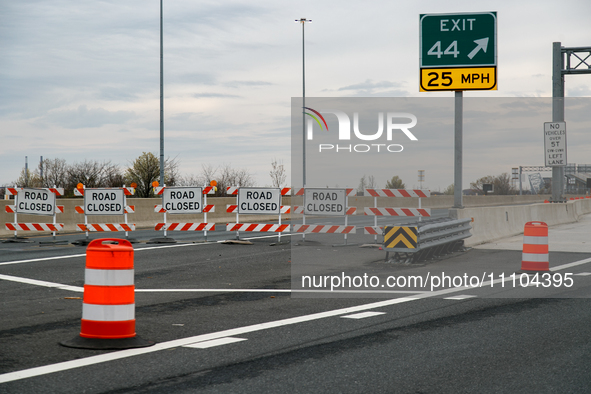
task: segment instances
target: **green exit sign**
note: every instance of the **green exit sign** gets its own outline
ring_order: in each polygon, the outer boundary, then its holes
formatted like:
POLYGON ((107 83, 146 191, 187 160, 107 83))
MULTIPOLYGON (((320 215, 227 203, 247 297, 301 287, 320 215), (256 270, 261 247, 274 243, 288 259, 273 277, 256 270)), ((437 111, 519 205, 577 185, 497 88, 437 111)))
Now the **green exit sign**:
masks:
POLYGON ((480 13, 438 14, 420 14, 420 68, 439 67, 460 67, 497 66, 497 12, 482 12, 480 13))

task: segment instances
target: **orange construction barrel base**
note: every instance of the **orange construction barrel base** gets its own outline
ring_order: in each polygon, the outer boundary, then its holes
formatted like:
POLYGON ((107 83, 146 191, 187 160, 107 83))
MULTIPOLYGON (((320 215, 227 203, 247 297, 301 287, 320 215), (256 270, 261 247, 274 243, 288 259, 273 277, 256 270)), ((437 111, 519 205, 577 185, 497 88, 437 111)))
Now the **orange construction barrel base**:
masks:
POLYGON ((80 336, 86 338, 100 338, 104 339, 125 338, 130 338, 136 336, 135 327, 135 320, 121 321, 96 321, 81 319, 81 329, 80 336))
POLYGON ((549 263, 547 262, 530 262, 522 261, 521 270, 526 271, 549 271, 549 263))

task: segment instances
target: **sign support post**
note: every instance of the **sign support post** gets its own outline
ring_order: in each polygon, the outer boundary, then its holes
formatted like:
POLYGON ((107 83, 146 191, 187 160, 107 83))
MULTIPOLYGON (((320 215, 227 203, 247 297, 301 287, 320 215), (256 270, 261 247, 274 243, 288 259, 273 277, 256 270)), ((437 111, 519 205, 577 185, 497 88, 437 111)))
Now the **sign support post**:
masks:
POLYGON ((462 186, 463 164, 463 91, 455 91, 454 110, 455 115, 454 118, 454 204, 453 208, 463 208, 463 195, 462 186))
MULTIPOLYGON (((552 122, 564 122, 564 76, 562 73, 563 66, 561 46, 560 42, 553 42, 552 85, 553 98, 552 103, 552 122)), ((564 166, 552 166, 552 202, 562 202, 566 201, 564 194, 564 166)))
POLYGON ((420 67, 420 81, 419 88, 420 92, 437 91, 455 91, 454 110, 454 208, 463 208, 462 177, 463 155, 463 90, 497 90, 497 12, 480 12, 478 13, 441 14, 420 14, 420 37, 419 41, 420 67))

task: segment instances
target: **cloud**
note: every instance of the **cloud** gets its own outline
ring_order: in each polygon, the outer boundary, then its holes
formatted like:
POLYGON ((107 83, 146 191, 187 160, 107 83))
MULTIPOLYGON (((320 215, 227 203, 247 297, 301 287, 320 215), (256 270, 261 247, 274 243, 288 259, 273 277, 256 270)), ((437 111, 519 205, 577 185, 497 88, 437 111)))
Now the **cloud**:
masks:
POLYGON ((409 96, 409 91, 402 89, 405 83, 400 83, 388 81, 383 81, 375 82, 369 79, 364 82, 354 84, 341 87, 335 90, 327 89, 322 90, 325 92, 346 92, 349 96, 358 97, 396 97, 409 96))
POLYGON ((250 87, 267 86, 274 85, 273 83, 264 81, 255 81, 257 80, 251 81, 246 80, 242 81, 231 81, 224 83, 225 86, 234 88, 238 88, 246 86, 246 87, 250 87))
POLYGON ((567 89, 567 93, 568 92, 567 96, 580 97, 587 97, 591 96, 591 87, 590 87, 586 85, 581 85, 571 89, 567 89))
POLYGON ((193 97, 198 98, 241 98, 241 96, 237 95, 218 93, 202 92, 204 93, 199 93, 193 94, 193 97))
POLYGON ((364 82, 356 84, 346 86, 338 89, 339 91, 350 90, 373 90, 387 88, 397 87, 401 87, 402 84, 389 81, 374 82, 368 79, 364 82))
POLYGON ((87 128, 91 128, 98 127, 109 124, 122 124, 136 117, 135 111, 109 111, 102 108, 88 109, 86 105, 80 105, 77 109, 69 110, 62 110, 52 111, 40 119, 40 123, 48 122, 56 124, 68 129, 87 128))

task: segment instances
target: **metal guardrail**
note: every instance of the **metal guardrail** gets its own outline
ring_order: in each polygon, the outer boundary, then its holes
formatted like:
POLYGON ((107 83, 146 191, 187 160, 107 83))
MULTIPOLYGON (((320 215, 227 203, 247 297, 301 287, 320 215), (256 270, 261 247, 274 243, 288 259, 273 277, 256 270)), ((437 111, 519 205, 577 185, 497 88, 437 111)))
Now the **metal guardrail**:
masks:
POLYGON ((395 262, 413 263, 443 256, 450 253, 463 250, 463 240, 471 236, 471 219, 462 219, 456 220, 448 218, 443 218, 430 221, 414 223, 410 226, 417 228, 417 234, 416 247, 400 247, 388 248, 385 241, 383 246, 386 251, 386 261, 389 261, 389 252, 394 252, 394 258, 395 262))

